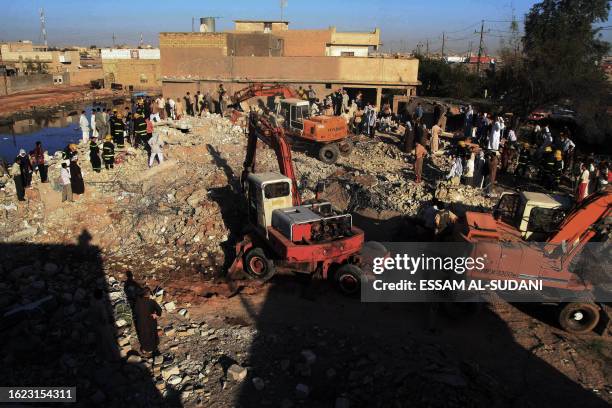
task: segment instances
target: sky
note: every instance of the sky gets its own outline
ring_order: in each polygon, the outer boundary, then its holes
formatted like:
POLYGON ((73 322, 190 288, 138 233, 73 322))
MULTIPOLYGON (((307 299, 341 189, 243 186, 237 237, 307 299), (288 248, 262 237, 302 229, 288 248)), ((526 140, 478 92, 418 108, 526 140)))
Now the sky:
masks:
MULTIPOLYGON (((42 43, 39 9, 44 7, 48 42, 52 46, 82 45, 112 46, 114 33, 117 44, 138 45, 141 33, 146 44, 158 45, 158 33, 164 31, 192 31, 192 17, 196 17, 196 30, 199 17, 212 16, 217 17, 217 31, 232 29, 234 19, 281 19, 280 0, 99 0, 95 1, 71 0, 0 0, 0 41, 29 39, 37 43, 42 43)), ((445 54, 464 54, 469 50, 471 41, 473 51, 478 48, 480 21, 485 20, 484 46, 487 52, 496 52, 501 38, 508 35, 509 21, 515 15, 522 29, 522 18, 536 1, 518 0, 437 0, 433 1, 411 0, 286 0, 283 17, 295 29, 317 29, 334 26, 340 31, 367 31, 379 26, 384 51, 412 51, 419 42, 425 47, 429 39, 430 52, 440 51, 442 44, 442 33, 445 32, 445 54)), ((611 41, 612 31, 604 31, 604 38, 611 41)))

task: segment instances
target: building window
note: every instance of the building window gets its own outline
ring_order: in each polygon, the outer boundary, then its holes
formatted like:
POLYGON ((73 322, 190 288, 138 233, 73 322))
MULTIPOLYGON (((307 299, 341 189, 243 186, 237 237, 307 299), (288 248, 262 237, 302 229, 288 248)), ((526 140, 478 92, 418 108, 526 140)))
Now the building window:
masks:
POLYGON ((343 51, 342 53, 341 51, 341 56, 344 57, 352 57, 356 54, 352 51, 343 51))
POLYGON ((326 89, 330 89, 332 88, 332 84, 330 83, 326 83, 325 86, 326 89))
POLYGON ((272 23, 270 22, 264 22, 264 33, 270 33, 272 30, 272 23))

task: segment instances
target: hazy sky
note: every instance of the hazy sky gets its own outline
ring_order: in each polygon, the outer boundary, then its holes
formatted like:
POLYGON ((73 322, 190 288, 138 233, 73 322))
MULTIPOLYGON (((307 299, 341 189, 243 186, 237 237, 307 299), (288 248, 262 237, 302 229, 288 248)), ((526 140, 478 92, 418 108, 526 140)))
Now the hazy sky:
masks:
MULTIPOLYGON (((280 19, 280 0, 93 0, 0 0, 0 41, 26 39, 41 42, 39 8, 44 7, 49 45, 87 45, 110 46, 114 32, 118 43, 138 44, 142 32, 145 43, 157 45, 159 31, 191 31, 192 17, 217 16, 217 31, 233 28, 233 19, 280 19)), ((397 51, 414 49, 418 42, 430 41, 430 51, 434 52, 440 50, 442 31, 447 31, 446 52, 466 53, 471 40, 475 50, 479 37, 474 31, 480 28, 480 19, 486 19, 485 28, 490 30, 485 36, 486 50, 496 51, 501 37, 508 35, 509 23, 513 13, 521 20, 534 2, 526 0, 444 0, 427 1, 419 0, 288 0, 284 12, 284 18, 290 21, 292 28, 324 28, 335 25, 338 30, 370 30, 380 26, 385 48, 397 51)), ((607 40, 611 31, 605 31, 607 40)))

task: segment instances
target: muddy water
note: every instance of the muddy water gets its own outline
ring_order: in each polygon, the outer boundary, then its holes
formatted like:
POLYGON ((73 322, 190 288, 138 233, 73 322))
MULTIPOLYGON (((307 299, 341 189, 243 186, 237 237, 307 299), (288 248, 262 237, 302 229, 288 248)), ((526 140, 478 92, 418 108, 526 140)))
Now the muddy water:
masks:
POLYGON ((9 124, 0 125, 0 158, 12 163, 21 148, 28 152, 33 149, 37 141, 41 141, 43 147, 51 155, 58 150, 62 150, 70 143, 78 143, 82 136, 79 126, 80 111, 85 110, 89 121, 92 108, 123 109, 127 102, 121 99, 109 100, 62 106, 43 113, 33 114, 25 118, 16 118, 9 124))

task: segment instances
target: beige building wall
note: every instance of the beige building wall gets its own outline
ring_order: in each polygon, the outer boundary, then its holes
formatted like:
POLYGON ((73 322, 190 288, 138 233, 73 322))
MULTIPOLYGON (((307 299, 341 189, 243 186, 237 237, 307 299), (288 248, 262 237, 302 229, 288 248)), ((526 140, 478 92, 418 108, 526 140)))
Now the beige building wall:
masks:
POLYGON ((121 84, 125 87, 132 86, 136 89, 159 89, 161 86, 161 69, 160 60, 119 59, 113 60, 105 60, 103 62, 103 67, 105 87, 110 87, 111 82, 121 84))
POLYGON ((263 21, 238 20, 234 21, 235 25, 235 31, 242 32, 265 32, 267 27, 271 32, 285 31, 288 30, 288 22, 270 21, 269 22, 263 21))
POLYGON ((369 46, 378 47, 380 44, 380 29, 376 28, 373 32, 338 32, 335 27, 331 27, 331 40, 330 44, 335 45, 352 45, 369 46))

